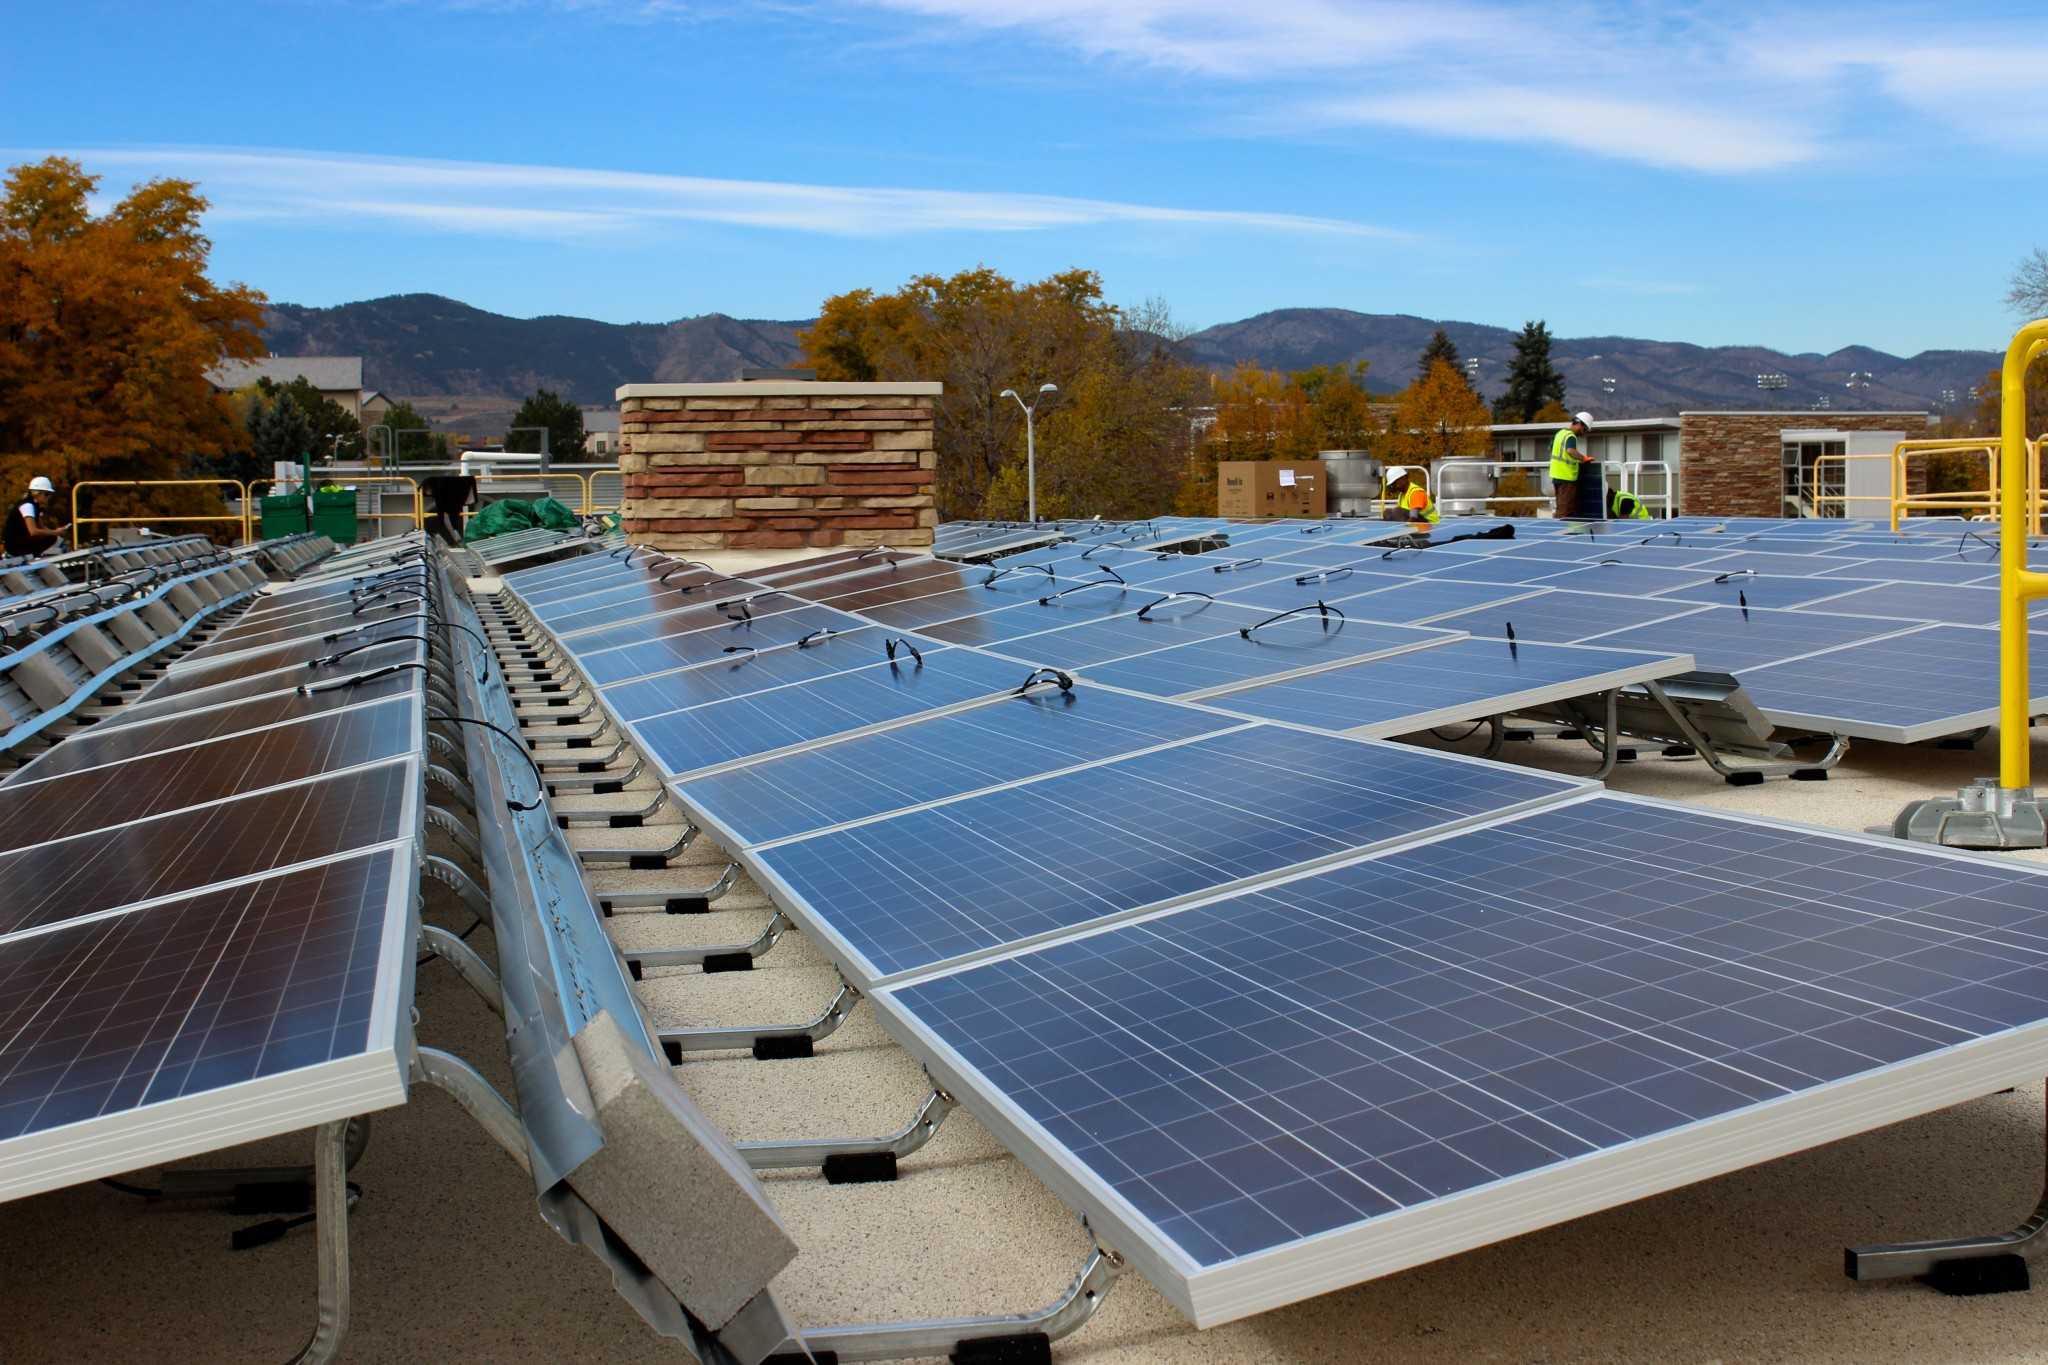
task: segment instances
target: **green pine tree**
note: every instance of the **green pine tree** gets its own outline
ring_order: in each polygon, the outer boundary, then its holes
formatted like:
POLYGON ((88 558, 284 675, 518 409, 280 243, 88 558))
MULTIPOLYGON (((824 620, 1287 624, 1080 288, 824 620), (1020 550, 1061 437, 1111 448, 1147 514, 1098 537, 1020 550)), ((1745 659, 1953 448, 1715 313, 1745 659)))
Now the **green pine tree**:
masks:
POLYGON ((538 389, 524 401, 513 419, 504 444, 507 450, 537 453, 541 448, 539 431, 518 428, 545 428, 548 432, 548 451, 550 459, 557 462, 574 462, 584 459, 585 431, 580 408, 546 389, 538 389))
POLYGON ((1418 358, 1417 369, 1417 382, 1427 380, 1434 365, 1439 361, 1445 362, 1463 378, 1465 372, 1458 350, 1444 329, 1438 327, 1418 358))
POLYGON ((1564 379, 1551 363, 1550 354, 1552 338, 1544 321, 1527 322, 1517 337, 1504 391, 1493 407, 1494 420, 1505 423, 1532 422, 1540 410, 1553 403, 1563 406, 1567 398, 1564 379))

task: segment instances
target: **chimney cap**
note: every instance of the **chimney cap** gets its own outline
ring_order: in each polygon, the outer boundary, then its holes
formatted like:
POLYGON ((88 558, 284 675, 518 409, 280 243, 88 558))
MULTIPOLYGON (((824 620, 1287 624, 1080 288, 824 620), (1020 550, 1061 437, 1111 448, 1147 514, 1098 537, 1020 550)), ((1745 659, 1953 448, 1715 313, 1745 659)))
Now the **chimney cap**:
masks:
POLYGON ((816 370, 808 368, 742 368, 739 373, 740 382, 801 381, 816 381, 816 370))

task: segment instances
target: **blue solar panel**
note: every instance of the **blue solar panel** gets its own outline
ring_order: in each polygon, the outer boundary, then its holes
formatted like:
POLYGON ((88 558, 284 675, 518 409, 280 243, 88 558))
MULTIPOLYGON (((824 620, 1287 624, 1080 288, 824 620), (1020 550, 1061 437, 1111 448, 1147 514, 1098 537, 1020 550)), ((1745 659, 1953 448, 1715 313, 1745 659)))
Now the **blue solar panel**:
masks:
POLYGON ((1162 697, 1185 697, 1311 668, 1324 667, 1455 638, 1453 632, 1340 619, 1311 611, 1258 629, 1249 640, 1233 634, 1087 667, 1084 675, 1096 682, 1162 697))
POLYGON ((1262 725, 781 845, 759 853, 758 860, 880 976, 926 967, 1143 906, 1573 790, 1573 785, 1542 774, 1262 725))
POLYGON ((1997 569, 1997 554, 1994 547, 1978 544, 1959 547, 1952 545, 1892 542, 1872 540, 1837 544, 1822 551, 1822 556, 1828 558, 1857 558, 1882 563, 1899 562, 1930 562, 1941 560, 1956 562, 1972 562, 1985 566, 1987 571, 1997 569))
POLYGON ((1446 617, 1432 623, 1439 628, 1505 639, 1511 626, 1515 639, 1572 644, 1606 632, 1698 610, 1695 604, 1677 603, 1658 598, 1632 597, 1584 592, 1546 590, 1532 597, 1446 617))
POLYGON ((1540 586, 1547 588, 1646 596, 1652 594, 1663 593, 1711 582, 1714 574, 1709 570, 1679 569, 1629 564, 1597 562, 1590 566, 1545 579, 1540 586))
POLYGON ((1198 598, 1183 598, 1164 603, 1141 619, 1134 613, 1016 639, 1000 647, 1003 653, 1031 664, 1071 669, 1228 634, 1258 624, 1273 613, 1223 602, 1206 602, 1198 598))
POLYGON ((1776 575, 1755 576, 1736 574, 1718 582, 1711 579, 1697 586, 1664 594, 1663 599, 1678 603, 1723 605, 1733 607, 1745 603, 1752 607, 1781 609, 1796 608, 1868 586, 1862 582, 1828 577, 1807 578, 1776 575))
POLYGON ((732 645, 738 652, 696 665, 603 687, 605 702, 624 721, 637 722, 656 715, 796 683, 804 683, 847 670, 869 666, 886 659, 884 643, 892 634, 875 627, 858 627, 848 631, 822 636, 802 649, 792 645, 750 651, 732 645))
POLYGON ((1589 643, 1609 648, 1692 654, 1700 668, 1741 674, 1752 668, 1906 628, 1911 623, 1864 617, 1828 616, 1824 608, 1796 611, 1716 607, 1681 618, 1595 637, 1589 643))
MULTIPOLYGON (((1423 578, 1358 596, 1344 596, 1341 605, 1349 618, 1397 624, 1425 624, 1450 614, 1526 597, 1538 591, 1536 585, 1478 584, 1423 578)), ((1347 587, 1358 581, 1354 578, 1338 586, 1347 587)))
POLYGON ((1459 561, 1435 569, 1431 576, 1442 580, 1509 585, 1533 584, 1570 570, 1555 560, 1516 556, 1474 556, 1462 556, 1459 561))
POLYGON ((1137 698, 1083 685, 1066 692, 1050 689, 741 767, 686 783, 681 791, 687 803, 737 844, 757 844, 799 834, 1216 731, 1243 723, 1206 710, 1137 698))
POLYGON ((1954 560, 1914 561, 1889 560, 1882 562, 1858 559, 1845 562, 1839 567, 1832 567, 1832 556, 1817 560, 1814 572, 1819 577, 1943 584, 1996 584, 1999 570, 1995 564, 1969 563, 1954 560))
MULTIPOLYGON (((1932 626, 1745 673, 1741 681, 1757 705, 1772 716, 1875 739, 1910 742, 1988 725, 1994 720, 1999 700, 1999 634, 1993 629, 1956 626, 1932 626)), ((2029 634, 2034 659, 2048 658, 2048 635, 2035 632, 2029 634)))
MULTIPOLYGON (((1959 625, 1995 625, 1999 619, 2000 592, 1994 587, 1908 583, 1884 583, 1831 599, 1817 609, 1841 615, 1871 615, 1959 625)), ((2043 604, 2036 602, 2032 610, 2041 610, 2043 604)))
POLYGON ((785 593, 754 590, 735 591, 734 586, 727 583, 708 595, 696 595, 689 604, 657 616, 621 621, 614 625, 588 629, 564 640, 563 645, 581 657, 705 629, 722 627, 732 620, 768 616, 794 610, 807 605, 806 599, 785 593))
POLYGON ((710 601, 751 590, 749 586, 707 571, 687 570, 678 572, 664 583, 653 577, 636 584, 576 598, 551 610, 543 619, 556 636, 566 636, 579 631, 611 626, 666 612, 700 606, 710 601))
POLYGON ((1746 570, 1758 575, 1773 574, 1804 576, 1820 572, 1831 566, 1834 561, 1815 558, 1813 554, 1803 553, 1807 549, 1817 551, 1825 547, 1821 543, 1802 548, 1802 552, 1788 553, 1741 548, 1729 553, 1718 553, 1720 547, 1715 547, 1716 557, 1701 566, 1713 575, 1746 570))
POLYGON ((362 1054, 370 1044, 371 1011, 392 888, 393 853, 387 851, 0 943, 0 1140, 62 1127, 362 1054))
POLYGON ((811 682, 654 717, 635 726, 645 753, 669 775, 681 774, 984 697, 994 696, 1020 685, 1030 671, 1022 665, 969 650, 948 648, 926 651, 921 665, 902 651, 895 660, 843 672, 811 682))
MULTIPOLYGON (((888 991, 882 999, 925 1031, 976 1094, 1013 1105, 1060 1167, 1139 1212, 1144 1235, 1210 1269, 1581 1159, 1602 1162, 1613 1178, 1583 1175, 1580 1194, 1518 1224, 1533 1227, 1696 1177, 1656 1166, 1661 1149, 1645 1141, 1864 1080, 1897 1111, 1950 1101, 1902 1093, 1896 1069, 2048 1017, 2048 880, 2035 871, 1642 802, 1605 798, 1552 809, 1193 909, 1180 910, 888 991)), ((1405 1250, 1372 1238, 1316 1245, 1324 1287, 1343 1282, 1328 1266, 1350 1248, 1366 1277, 1441 1254, 1411 1217, 1405 1250)), ((1789 1117, 1771 1149, 1757 1141, 1719 1169, 1812 1143, 1789 1117)), ((1486 1221, 1473 1209, 1444 1205, 1445 1218, 1486 1221)))
POLYGON ((1246 716, 1292 722, 1337 731, 1362 730, 1378 735, 1403 733, 1452 720, 1480 718, 1540 699, 1590 694, 1617 685, 1615 678, 1665 677, 1685 666, 1657 653, 1531 643, 1511 647, 1499 640, 1469 638, 1228 694, 1204 703, 1246 716))
POLYGON ((1255 571, 1240 578, 1228 574, 1207 590, 1228 601, 1274 612, 1312 606, 1320 600, 1335 605, 1345 599, 1416 581, 1407 577, 1380 574, 1343 567, 1324 568, 1302 567, 1291 570, 1289 576, 1259 581, 1255 571))
POLYGON ((577 661, 593 682, 602 687, 626 680, 726 658, 726 650, 748 645, 759 651, 791 643, 822 630, 849 632, 860 630, 863 624, 858 617, 817 606, 804 606, 768 615, 753 615, 737 621, 721 613, 712 617, 718 624, 598 652, 575 649, 577 661))

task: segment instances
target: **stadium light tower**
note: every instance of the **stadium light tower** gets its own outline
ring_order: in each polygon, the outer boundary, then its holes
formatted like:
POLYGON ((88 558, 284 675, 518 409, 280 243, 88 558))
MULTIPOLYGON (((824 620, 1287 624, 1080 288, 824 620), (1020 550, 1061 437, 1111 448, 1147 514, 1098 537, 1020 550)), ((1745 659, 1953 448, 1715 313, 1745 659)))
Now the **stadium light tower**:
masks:
POLYGON ((1042 384, 1031 403, 1027 404, 1014 389, 1005 389, 999 394, 999 398, 1007 397, 1015 401, 1024 412, 1027 426, 1027 508, 1029 520, 1033 525, 1037 522, 1035 488, 1035 437, 1034 426, 1035 406, 1042 396, 1057 393, 1057 385, 1050 383, 1042 384))

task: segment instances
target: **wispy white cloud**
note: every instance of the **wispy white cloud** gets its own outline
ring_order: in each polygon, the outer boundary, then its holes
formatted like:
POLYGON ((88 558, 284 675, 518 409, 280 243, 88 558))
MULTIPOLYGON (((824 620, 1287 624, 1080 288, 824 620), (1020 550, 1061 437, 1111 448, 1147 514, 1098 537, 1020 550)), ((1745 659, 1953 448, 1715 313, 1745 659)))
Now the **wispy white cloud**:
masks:
POLYGON ((119 171, 136 178, 167 175, 196 179, 221 219, 312 220, 338 224, 374 220, 455 233, 573 239, 696 222, 853 237, 953 232, 1012 233, 1091 227, 1175 228, 1399 241, 1408 234, 1356 221, 1275 212, 1198 208, 1045 195, 906 188, 838 186, 698 177, 585 168, 341 155, 297 151, 118 147, 73 151, 95 170, 119 171))
POLYGON ((1822 161, 1836 149, 1848 108, 1871 95, 1981 141, 2048 143, 2048 47, 2037 15, 1967 26, 1946 18, 1933 42, 1927 17, 1837 3, 1788 13, 1592 0, 1536 4, 1507 0, 1259 0, 857 0, 843 0, 840 10, 893 12, 951 27, 955 36, 993 31, 1058 44, 1090 60, 1123 62, 1211 80, 1263 105, 1262 129, 1376 127, 1494 143, 1544 143, 1625 162, 1717 175, 1765 172, 1822 161), (1294 92, 1310 78, 1340 93, 1305 99, 1294 92), (1994 96, 2012 117, 1990 116, 1994 96))

